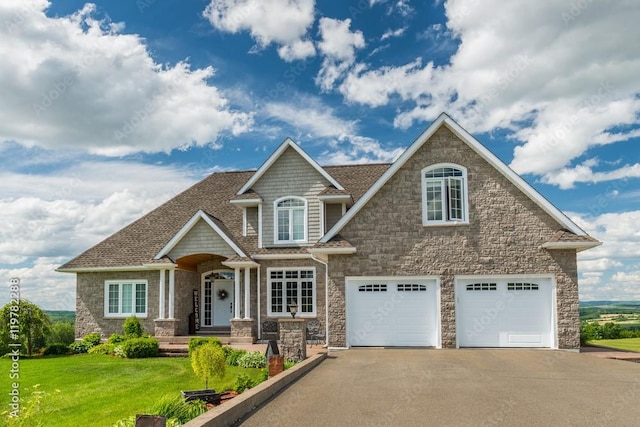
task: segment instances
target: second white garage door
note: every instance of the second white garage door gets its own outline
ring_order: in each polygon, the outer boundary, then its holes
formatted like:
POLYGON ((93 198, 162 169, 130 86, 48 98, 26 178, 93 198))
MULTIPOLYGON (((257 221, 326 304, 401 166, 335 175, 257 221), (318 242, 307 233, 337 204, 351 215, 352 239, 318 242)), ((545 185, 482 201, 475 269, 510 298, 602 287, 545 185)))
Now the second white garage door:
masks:
POLYGON ((438 283, 436 279, 420 277, 394 277, 390 278, 368 277, 352 277, 346 279, 346 312, 347 338, 349 346, 438 346, 438 283))
POLYGON ((554 347, 553 318, 553 288, 552 279, 547 277, 480 277, 456 279, 456 311, 458 346, 463 347, 554 347))

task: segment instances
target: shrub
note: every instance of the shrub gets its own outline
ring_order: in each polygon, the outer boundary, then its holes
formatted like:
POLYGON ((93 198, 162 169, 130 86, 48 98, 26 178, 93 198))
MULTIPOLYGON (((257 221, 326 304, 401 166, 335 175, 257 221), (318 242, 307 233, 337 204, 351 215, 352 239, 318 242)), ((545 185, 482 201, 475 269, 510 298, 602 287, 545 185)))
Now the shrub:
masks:
POLYGON ((191 356, 194 350, 199 347, 206 344, 210 343, 216 346, 221 347, 222 345, 220 340, 216 337, 211 337, 207 338, 201 337, 197 337, 189 339, 188 350, 189 356, 191 356))
POLYGON ((115 334, 110 335, 107 341, 107 343, 112 344, 118 344, 123 342, 126 341, 127 338, 123 335, 113 333, 115 334))
POLYGON ((45 348, 43 354, 44 356, 55 355, 64 355, 68 353, 69 351, 69 347, 67 344, 63 343, 52 343, 45 348))
POLYGON ((110 355, 114 354, 115 345, 113 344, 108 343, 104 343, 91 347, 88 351, 89 354, 95 354, 110 355))
POLYGON ((210 343, 194 348, 191 358, 191 364, 195 374, 199 377, 205 380, 205 388, 208 388, 208 383, 210 378, 214 377, 223 378, 226 370, 224 353, 220 346, 210 343))
POLYGON ((248 352, 246 350, 238 349, 228 346, 224 346, 223 349, 225 356, 226 363, 230 366, 238 366, 238 359, 242 356, 248 352))
POLYGON ((143 332, 143 327, 139 319, 135 316, 131 316, 124 321, 123 328, 124 335, 128 338, 138 338, 142 336, 143 332))
POLYGON ((99 333, 94 332, 86 335, 82 338, 82 342, 83 341, 90 344, 90 346, 94 346, 100 344, 101 340, 101 337, 99 333))
POLYGON ((181 424, 186 423, 207 411, 204 403, 199 400, 195 400, 187 402, 179 395, 175 396, 163 396, 147 413, 154 415, 160 415, 166 417, 168 422, 170 420, 175 420, 181 424))
POLYGON ((113 355, 117 357, 124 358, 126 357, 126 355, 121 344, 119 345, 115 345, 113 353, 113 355))
POLYGON ((602 338, 605 339, 619 339, 622 330, 619 325, 611 322, 605 324, 602 328, 602 338))
POLYGON ((285 370, 289 369, 294 366, 297 362, 293 360, 285 360, 284 363, 284 368, 285 370))
POLYGON ((598 340, 602 339, 602 328, 599 324, 595 323, 585 323, 587 322, 581 324, 580 337, 581 344, 585 344, 587 341, 598 340))
POLYGON ((152 338, 132 338, 117 346, 121 348, 125 358, 139 358, 156 357, 158 354, 159 346, 157 340, 152 338))
POLYGON ((251 388, 255 386, 255 384, 251 378, 245 374, 240 374, 237 378, 234 390, 235 391, 239 394, 243 393, 246 390, 251 388))
POLYGON ((90 342, 82 341, 75 341, 75 342, 69 345, 68 347, 72 352, 76 354, 87 353, 88 350, 92 347, 94 346, 89 343, 90 342))
POLYGON ((60 343, 67 345, 67 346, 75 341, 75 332, 73 324, 66 322, 55 322, 51 327, 46 337, 46 341, 47 345, 55 344, 60 343))
POLYGON ((266 366, 266 360, 265 356, 262 352, 258 351, 252 352, 247 352, 241 356, 239 358, 237 362, 239 367, 248 368, 262 368, 266 366))

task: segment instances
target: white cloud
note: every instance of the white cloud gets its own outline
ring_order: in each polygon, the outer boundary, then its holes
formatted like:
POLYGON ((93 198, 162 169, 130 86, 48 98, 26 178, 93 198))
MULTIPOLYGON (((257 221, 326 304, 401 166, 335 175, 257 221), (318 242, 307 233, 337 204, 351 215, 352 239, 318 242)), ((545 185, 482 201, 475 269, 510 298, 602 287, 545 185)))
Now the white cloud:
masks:
POLYGON ((401 27, 401 28, 394 30, 389 29, 381 36, 380 41, 383 41, 390 38, 395 37, 399 37, 403 35, 407 29, 409 27, 401 27))
MULTIPOLYGON (((592 168, 598 164, 593 162, 593 158, 573 167, 563 168, 560 170, 547 173, 543 177, 543 182, 557 185, 563 189, 572 188, 575 183, 585 182, 590 183, 596 183, 623 179, 628 178, 640 178, 640 164, 626 165, 616 169, 605 172, 594 172, 592 168)), ((611 194, 615 196, 618 194, 611 194)))
POLYGON ((169 167, 146 165, 129 162, 87 162, 73 165, 47 176, 6 173, 0 174, 0 193, 6 198, 0 199, 0 223, 4 224, 0 232, 0 264, 19 264, 38 257, 54 258, 75 256, 144 214, 184 189, 195 181, 186 177, 185 171, 169 167))
POLYGON ((69 147, 107 155, 119 155, 141 151, 150 152, 167 151, 179 146, 214 144, 225 133, 238 134, 247 130, 251 124, 251 115, 232 110, 219 90, 206 82, 215 74, 213 68, 193 69, 184 61, 173 66, 155 64, 142 38, 136 35, 119 33, 123 26, 94 18, 95 6, 87 3, 82 10, 65 17, 47 17, 44 13, 49 4, 44 1, 30 0, 18 1, 3 1, 0 7, 0 21, 8 24, 0 26, 0 85, 3 89, 0 98, 0 141, 13 140, 28 146, 36 145, 51 148, 69 147))
POLYGON ((578 267, 580 271, 585 272, 591 272, 589 273, 585 273, 585 277, 588 274, 593 274, 602 275, 602 271, 620 267, 624 264, 621 262, 613 259, 607 258, 600 258, 598 259, 586 260, 582 260, 578 261, 578 267))
MULTIPOLYGON (((448 63, 441 66, 415 61, 405 65, 372 69, 364 63, 352 67, 339 89, 347 101, 376 107, 393 101, 396 96, 407 103, 400 106, 394 124, 404 129, 417 121, 431 121, 442 111, 447 111, 471 132, 485 132, 500 128, 507 129, 521 145, 516 147, 511 165, 517 172, 539 174, 550 182, 555 173, 571 166, 571 162, 594 146, 625 141, 637 136, 638 130, 621 130, 640 125, 640 101, 637 77, 640 73, 640 56, 631 40, 640 39, 640 4, 632 2, 603 3, 589 2, 576 9, 570 4, 549 0, 536 1, 524 7, 516 2, 506 4, 500 1, 452 0, 445 3, 450 36, 459 39, 457 50, 448 63)), ((571 186, 573 178, 569 173, 561 183, 566 187, 571 186)), ((613 174, 602 179, 616 179, 617 175, 613 174)), ((632 171, 620 170, 620 175, 632 171)))
POLYGON ((339 144, 338 142, 334 142, 331 150, 327 150, 320 154, 319 160, 320 164, 329 165, 358 164, 381 162, 392 162, 404 152, 405 148, 385 148, 376 140, 372 138, 359 136, 349 136, 346 143, 339 144))
POLYGON ((336 116, 331 108, 321 104, 320 102, 310 97, 303 97, 296 103, 270 103, 265 106, 265 114, 270 117, 286 123, 303 133, 304 137, 317 138, 323 138, 332 137, 343 139, 348 135, 352 135, 355 131, 355 121, 347 121, 336 116))
POLYGON ((364 37, 361 31, 351 32, 350 27, 351 23, 351 19, 340 20, 324 17, 319 20, 319 32, 321 40, 318 44, 318 48, 324 56, 323 62, 320 70, 316 78, 316 83, 325 91, 331 89, 336 81, 345 73, 354 62, 356 49, 363 48, 365 45, 364 37))
POLYGON ((315 0, 272 0, 268 1, 250 0, 212 0, 206 8, 203 14, 216 29, 233 34, 248 30, 260 49, 274 43, 282 45, 278 51, 281 57, 287 61, 304 58, 316 54, 311 42, 304 40, 309 27, 314 23, 315 0))

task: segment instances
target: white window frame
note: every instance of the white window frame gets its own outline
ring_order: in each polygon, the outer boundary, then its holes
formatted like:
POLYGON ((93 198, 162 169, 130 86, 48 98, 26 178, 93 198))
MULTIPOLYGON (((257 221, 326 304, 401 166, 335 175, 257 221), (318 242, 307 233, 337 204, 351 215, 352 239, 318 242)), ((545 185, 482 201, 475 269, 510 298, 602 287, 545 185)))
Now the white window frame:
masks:
POLYGON ((140 318, 147 318, 148 314, 149 301, 148 297, 149 289, 148 280, 132 279, 130 280, 109 280, 105 281, 104 292, 104 318, 125 318, 133 315, 134 316, 140 318), (132 308, 132 312, 122 312, 122 288, 124 284, 129 284, 133 285, 131 306, 132 308), (118 285, 118 313, 113 313, 109 312, 109 291, 111 285, 118 285), (145 307, 144 313, 136 313, 136 289, 138 284, 144 285, 145 307))
POLYGON ((460 165, 447 163, 440 163, 426 167, 421 170, 422 196, 422 218, 424 226, 437 225, 463 225, 469 223, 468 200, 468 188, 467 184, 468 180, 466 168, 460 165), (441 206, 441 213, 442 219, 434 220, 428 218, 427 183, 440 183, 440 194, 443 195, 441 206), (458 182, 461 188, 462 198, 461 197, 462 207, 462 218, 454 218, 452 202, 452 182, 458 182), (450 168, 459 170, 462 176, 437 177, 433 177, 426 178, 425 175, 428 171, 442 168, 450 168))
POLYGON ((307 243, 308 239, 308 201, 302 197, 292 196, 285 196, 274 201, 273 208, 274 239, 275 244, 307 243), (278 204, 287 200, 298 200, 304 202, 303 211, 303 239, 293 239, 293 217, 292 213, 295 208, 279 208, 278 204), (289 233, 290 239, 286 240, 279 240, 279 233, 278 214, 280 210, 289 210, 289 233))
POLYGON ((308 318, 312 318, 316 317, 317 307, 317 272, 315 267, 290 267, 285 268, 267 268, 267 313, 268 317, 290 317, 291 315, 288 309, 288 301, 286 301, 286 281, 297 281, 297 298, 296 302, 298 306, 298 311, 295 317, 308 318), (272 305, 272 282, 283 282, 283 293, 282 300, 283 312, 274 312, 272 305), (301 312, 302 304, 302 287, 301 282, 312 281, 312 312, 301 312), (313 271, 313 277, 310 281, 308 278, 301 278, 299 273, 297 279, 271 279, 271 272, 282 272, 285 277, 287 272, 293 271, 313 271))

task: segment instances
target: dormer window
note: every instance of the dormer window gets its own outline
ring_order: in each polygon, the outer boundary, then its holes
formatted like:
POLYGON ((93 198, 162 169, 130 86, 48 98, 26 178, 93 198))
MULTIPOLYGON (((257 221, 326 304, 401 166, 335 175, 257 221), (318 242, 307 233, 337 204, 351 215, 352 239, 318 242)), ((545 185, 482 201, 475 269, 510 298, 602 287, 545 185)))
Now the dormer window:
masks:
POLYGON ((462 223, 468 223, 467 171, 464 167, 457 165, 448 165, 438 164, 422 169, 423 205, 423 225, 436 225, 462 223))
POLYGON ((275 239, 276 243, 291 243, 306 242, 307 238, 307 200, 297 197, 287 197, 287 198, 276 200, 274 204, 275 217, 275 239))

